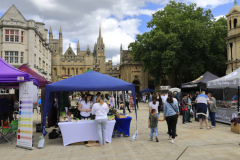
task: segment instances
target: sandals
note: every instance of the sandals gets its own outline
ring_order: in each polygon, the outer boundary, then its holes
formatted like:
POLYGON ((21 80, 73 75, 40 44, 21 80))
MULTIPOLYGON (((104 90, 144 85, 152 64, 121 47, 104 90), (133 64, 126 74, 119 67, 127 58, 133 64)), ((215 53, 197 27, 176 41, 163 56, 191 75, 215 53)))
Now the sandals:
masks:
POLYGON ((200 129, 204 129, 202 128, 200 127, 200 129))
POLYGON ((206 129, 208 130, 212 129, 210 126, 206 129))

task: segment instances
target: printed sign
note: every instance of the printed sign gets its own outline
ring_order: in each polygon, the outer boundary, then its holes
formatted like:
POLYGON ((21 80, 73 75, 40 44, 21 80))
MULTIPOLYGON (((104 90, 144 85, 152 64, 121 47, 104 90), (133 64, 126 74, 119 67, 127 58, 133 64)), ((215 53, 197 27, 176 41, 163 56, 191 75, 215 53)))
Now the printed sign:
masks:
POLYGON ((17 77, 17 80, 20 81, 24 80, 24 77, 17 77))
POLYGON ((197 87, 197 84, 192 84, 194 85, 182 85, 182 88, 188 88, 197 87))
POLYGON ((208 82, 207 86, 210 87, 216 87, 214 86, 219 87, 226 87, 233 86, 237 86, 237 85, 239 81, 238 77, 237 79, 227 80, 222 80, 210 82, 208 82))
POLYGON ((19 84, 19 114, 18 127, 17 146, 27 148, 32 148, 32 142, 33 124, 33 83, 31 80, 30 82, 26 82, 22 83, 19 84))
POLYGON ((200 76, 200 77, 193 81, 191 82, 195 82, 200 80, 203 76, 200 76))

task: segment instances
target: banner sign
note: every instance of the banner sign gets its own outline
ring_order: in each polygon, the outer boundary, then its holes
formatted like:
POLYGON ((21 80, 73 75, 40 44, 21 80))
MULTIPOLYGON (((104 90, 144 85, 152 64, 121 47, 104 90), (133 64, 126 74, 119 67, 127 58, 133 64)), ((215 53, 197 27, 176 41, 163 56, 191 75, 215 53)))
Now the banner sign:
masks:
POLYGON ((194 85, 182 85, 182 88, 188 88, 197 87, 197 84, 192 84, 194 85))
POLYGON ((19 114, 18 127, 17 146, 20 147, 31 149, 33 148, 32 145, 33 124, 33 81, 29 81, 31 82, 24 82, 19 84, 19 114))
POLYGON ((237 77, 236 79, 228 80, 222 80, 210 82, 208 82, 207 87, 222 87, 237 86, 239 84, 239 80, 237 77))

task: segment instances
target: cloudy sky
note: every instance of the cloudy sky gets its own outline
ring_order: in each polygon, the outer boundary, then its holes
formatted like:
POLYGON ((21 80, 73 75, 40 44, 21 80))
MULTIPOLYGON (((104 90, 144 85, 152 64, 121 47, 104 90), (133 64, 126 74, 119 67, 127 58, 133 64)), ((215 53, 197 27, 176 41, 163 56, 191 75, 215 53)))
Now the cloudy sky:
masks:
MULTIPOLYGON (((123 49, 127 49, 128 44, 134 41, 136 34, 140 34, 149 30, 146 26, 146 22, 151 21, 151 14, 164 7, 170 0, 0 0, 0 17, 14 3, 27 20, 32 19, 39 22, 44 22, 48 30, 51 24, 55 38, 58 38, 58 34, 60 26, 62 27, 63 35, 64 39, 63 43, 64 47, 63 51, 65 52, 71 42, 71 48, 76 49, 78 39, 79 41, 81 50, 86 50, 88 44, 92 52, 94 44, 97 40, 100 23, 102 27, 102 34, 105 45, 107 59, 113 59, 114 64, 119 63, 120 59, 120 45, 122 42, 123 49)), ((212 9, 213 15, 216 17, 226 15, 232 6, 233 6, 234 0, 177 0, 179 1, 189 3, 197 3, 197 5, 205 8, 206 9, 212 9)))

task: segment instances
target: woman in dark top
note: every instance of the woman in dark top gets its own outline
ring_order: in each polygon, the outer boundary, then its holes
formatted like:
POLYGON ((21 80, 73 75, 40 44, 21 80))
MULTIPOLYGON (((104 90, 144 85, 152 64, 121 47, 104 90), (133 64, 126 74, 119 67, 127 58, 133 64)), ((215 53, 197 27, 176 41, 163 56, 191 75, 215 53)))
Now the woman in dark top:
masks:
POLYGON ((158 110, 158 114, 160 114, 161 107, 162 103, 162 99, 160 95, 160 93, 156 93, 157 100, 159 103, 158 110))
POLYGON ((14 98, 12 95, 9 97, 9 110, 8 115, 10 124, 13 120, 13 116, 14 108, 14 101, 15 103, 14 98))

